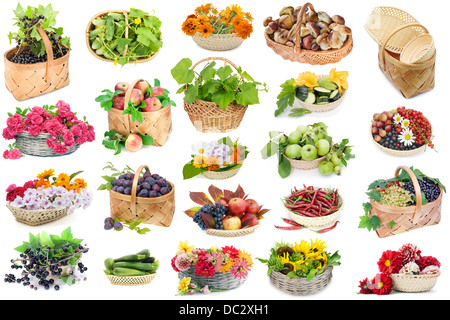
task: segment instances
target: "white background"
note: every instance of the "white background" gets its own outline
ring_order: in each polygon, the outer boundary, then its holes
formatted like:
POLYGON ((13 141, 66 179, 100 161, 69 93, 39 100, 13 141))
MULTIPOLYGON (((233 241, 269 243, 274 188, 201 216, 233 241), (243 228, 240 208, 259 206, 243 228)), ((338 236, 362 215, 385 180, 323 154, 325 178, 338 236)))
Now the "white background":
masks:
MULTIPOLYGON (((254 16, 254 32, 239 48, 226 52, 211 52, 197 46, 180 28, 186 16, 204 2, 198 1, 84 1, 72 2, 53 0, 53 8, 59 11, 57 22, 71 38, 70 85, 58 91, 23 102, 17 102, 4 86, 0 86, 2 109, 0 120, 3 128, 6 124, 7 113, 21 108, 54 104, 61 99, 69 103, 74 111, 86 116, 96 130, 96 142, 84 144, 75 154, 58 158, 41 158, 28 156, 19 160, 1 160, 0 190, 5 190, 10 183, 22 184, 47 168, 69 173, 81 170, 90 190, 95 191, 93 204, 88 209, 43 226, 31 227, 18 223, 7 209, 3 207, 0 255, 0 271, 10 273, 10 259, 17 256, 13 249, 27 239, 29 232, 36 234, 44 230, 51 234, 57 234, 70 225, 76 238, 83 238, 91 250, 83 259, 88 269, 88 280, 56 292, 41 290, 35 292, 21 285, 0 283, 0 299, 210 299, 422 299, 445 299, 449 275, 447 200, 445 196, 441 221, 438 225, 379 240, 375 233, 358 228, 367 185, 375 179, 392 177, 398 165, 415 166, 430 176, 439 178, 450 188, 450 177, 447 169, 448 145, 445 133, 448 129, 448 90, 446 73, 449 69, 449 60, 444 56, 448 48, 446 40, 447 20, 439 18, 438 12, 448 12, 450 4, 442 1, 384 1, 339 1, 323 0, 313 3, 317 11, 343 15, 353 32, 354 48, 351 54, 335 65, 313 66, 285 61, 268 47, 264 40, 262 22, 267 15, 277 16, 281 6, 293 4, 288 1, 235 1, 254 16), (224 56, 240 66, 256 79, 269 85, 269 93, 261 95, 260 105, 250 106, 239 128, 228 135, 247 145, 251 153, 238 175, 228 180, 215 182, 202 177, 182 181, 182 167, 190 159, 190 147, 195 142, 220 138, 224 134, 202 134, 195 130, 182 107, 182 95, 174 95, 179 85, 171 78, 170 70, 181 58, 188 57, 194 62, 212 56, 224 56), (377 56, 378 47, 365 30, 364 24, 374 6, 387 5, 403 9, 427 27, 435 39, 437 51, 436 89, 406 101, 378 68, 377 56), (112 89, 118 81, 131 82, 137 78, 160 79, 178 105, 172 111, 174 129, 164 147, 146 147, 137 153, 124 152, 116 157, 101 144, 103 134, 107 129, 107 113, 93 100, 104 88, 112 89), (102 183, 102 167, 110 160, 120 169, 127 164, 136 169, 143 163, 176 185, 176 211, 172 225, 168 228, 152 226, 149 235, 139 235, 128 230, 117 232, 103 231, 103 219, 109 215, 109 194, 95 189, 102 183), (98 12, 109 9, 128 9, 131 7, 154 12, 162 21, 164 46, 156 58, 147 63, 121 67, 98 60, 89 53, 85 41, 85 29, 90 19, 98 12), (356 156, 343 171, 341 176, 323 177, 315 170, 305 172, 295 171, 284 180, 278 176, 276 157, 263 161, 259 152, 268 140, 268 131, 284 130, 288 133, 300 124, 310 124, 323 120, 329 127, 329 133, 338 141, 348 137, 356 156), (254 266, 246 283, 238 289, 208 296, 176 297, 178 277, 169 264, 181 239, 199 247, 233 245, 253 254, 254 266), (297 242, 317 238, 324 240, 330 253, 339 250, 342 266, 334 268, 332 281, 326 289, 315 295, 300 298, 287 295, 272 286, 266 274, 267 268, 255 258, 267 258, 271 247, 277 241, 297 242), (253 235, 237 238, 220 238, 206 235, 182 212, 194 205, 188 197, 189 191, 206 191, 211 182, 220 188, 235 189, 240 183, 250 196, 271 210, 253 235), (395 250, 409 242, 419 245, 424 255, 436 256, 442 262, 442 275, 432 291, 421 294, 394 293, 384 297, 357 294, 359 280, 377 274, 377 261, 385 249, 395 250), (332 67, 349 72, 349 91, 340 107, 329 113, 308 115, 299 119, 273 116, 280 84, 304 71, 327 74, 332 67), (405 159, 385 154, 373 144, 368 134, 372 113, 391 109, 401 105, 423 111, 433 124, 437 152, 430 150, 405 159), (338 188, 346 201, 340 224, 334 231, 319 236, 309 230, 287 231, 275 229, 273 224, 282 225, 281 217, 287 217, 280 199, 294 187, 302 184, 338 188), (146 247, 162 262, 157 276, 150 285, 135 287, 112 286, 103 273, 103 259, 136 252, 146 247)), ((0 45, 2 53, 10 48, 7 37, 9 30, 14 31, 12 18, 16 3, 10 0, 2 6, 0 22, 3 35, 0 45)), ((221 9, 234 2, 215 0, 214 5, 221 9)), ((31 0, 20 4, 37 6, 40 2, 31 0)), ((1 140, 1 151, 5 150, 10 141, 1 140)))

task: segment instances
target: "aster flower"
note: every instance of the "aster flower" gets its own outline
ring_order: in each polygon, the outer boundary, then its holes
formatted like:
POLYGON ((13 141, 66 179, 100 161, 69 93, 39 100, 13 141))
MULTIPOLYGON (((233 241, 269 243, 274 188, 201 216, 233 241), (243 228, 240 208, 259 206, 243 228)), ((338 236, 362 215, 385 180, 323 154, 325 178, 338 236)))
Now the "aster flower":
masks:
POLYGON ((372 286, 371 282, 367 279, 369 278, 366 278, 361 281, 360 282, 358 287, 360 288, 360 293, 365 294, 372 294, 373 292, 371 288, 372 286))
POLYGON ((231 272, 232 276, 233 274, 236 280, 238 278, 245 279, 248 275, 249 270, 250 272, 250 265, 246 259, 238 259, 232 267, 230 272, 231 272))
POLYGON ((392 282, 391 278, 387 275, 383 273, 380 273, 375 276, 373 280, 372 279, 373 293, 374 293, 378 295, 385 295, 391 293, 392 289, 392 282))
POLYGON ((439 267, 440 269, 441 265, 440 263, 435 257, 429 256, 425 256, 416 261, 417 265, 421 268, 419 269, 422 270, 429 266, 433 265, 439 267))
POLYGON ((399 251, 402 257, 402 264, 404 265, 410 262, 418 260, 421 256, 421 252, 417 246, 409 243, 408 244, 404 244, 398 251, 399 251))
POLYGON ((398 272, 402 265, 401 266, 402 261, 400 252, 396 251, 386 250, 382 255, 378 262, 379 270, 381 272, 387 275, 398 272))
POLYGON ((418 265, 413 261, 406 263, 399 271, 399 274, 412 275, 416 275, 420 273, 420 269, 418 265))
POLYGON ((420 270, 420 275, 429 275, 436 274, 440 273, 440 269, 439 267, 434 265, 432 265, 425 267, 421 272, 420 270))

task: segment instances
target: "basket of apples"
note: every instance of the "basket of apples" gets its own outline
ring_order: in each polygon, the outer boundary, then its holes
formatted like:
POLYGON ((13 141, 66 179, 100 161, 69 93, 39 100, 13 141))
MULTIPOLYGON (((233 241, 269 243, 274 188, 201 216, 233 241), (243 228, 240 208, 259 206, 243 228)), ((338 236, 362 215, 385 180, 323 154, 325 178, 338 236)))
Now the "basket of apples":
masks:
POLYGON ((97 97, 96 101, 100 103, 100 106, 108 112, 109 135, 104 135, 109 137, 109 141, 114 141, 121 140, 129 151, 136 151, 140 149, 143 144, 153 144, 157 146, 161 146, 165 144, 172 129, 171 106, 177 105, 169 97, 169 91, 161 87, 158 79, 154 79, 154 86, 151 86, 147 80, 139 79, 132 83, 122 82, 117 83, 113 92, 107 89, 102 91, 102 95, 97 97))
POLYGON ((190 198, 198 205, 187 210, 185 212, 198 226, 208 234, 217 236, 226 237, 244 236, 252 233, 259 227, 260 221, 263 217, 270 209, 264 209, 254 200, 248 198, 241 186, 238 186, 235 192, 228 190, 222 190, 212 185, 208 189, 209 195, 203 192, 190 192, 190 198))

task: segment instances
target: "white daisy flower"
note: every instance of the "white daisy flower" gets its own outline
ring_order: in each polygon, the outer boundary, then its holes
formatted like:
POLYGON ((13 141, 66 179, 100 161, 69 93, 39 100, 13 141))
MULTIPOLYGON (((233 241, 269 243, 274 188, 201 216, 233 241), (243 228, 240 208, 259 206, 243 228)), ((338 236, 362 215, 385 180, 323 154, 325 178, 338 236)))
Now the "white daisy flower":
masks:
POLYGON ((401 124, 403 120, 402 116, 398 113, 396 113, 393 118, 394 123, 397 124, 401 124))
POLYGON ((410 122, 408 119, 403 119, 401 123, 401 127, 404 129, 409 128, 410 122))
POLYGON ((405 129, 403 129, 398 138, 400 142, 404 144, 405 146, 409 146, 413 144, 415 139, 415 138, 411 129, 407 128, 405 129))

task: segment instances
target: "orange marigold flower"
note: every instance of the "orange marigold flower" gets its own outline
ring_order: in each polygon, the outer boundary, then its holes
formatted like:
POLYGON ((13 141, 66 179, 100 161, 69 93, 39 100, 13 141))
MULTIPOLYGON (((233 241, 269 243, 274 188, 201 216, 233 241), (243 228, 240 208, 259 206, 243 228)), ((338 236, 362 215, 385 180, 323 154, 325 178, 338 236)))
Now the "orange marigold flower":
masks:
POLYGON ((239 34, 237 35, 243 39, 245 39, 250 36, 250 35, 253 31, 253 26, 248 21, 244 20, 242 20, 236 28, 236 32, 239 34))
POLYGON ((182 30, 185 34, 189 36, 193 36, 197 31, 198 25, 199 24, 197 19, 193 18, 189 18, 185 20, 182 25, 182 30))
POLYGON ((200 34, 200 36, 205 37, 205 38, 209 36, 213 35, 214 28, 211 25, 207 24, 203 24, 198 26, 197 30, 200 34))
POLYGON ((217 164, 213 164, 208 166, 208 171, 214 171, 220 168, 221 167, 217 164))
POLYGON ((39 179, 36 183, 36 188, 42 187, 45 188, 50 188, 51 186, 50 182, 47 180, 43 179, 39 179))

